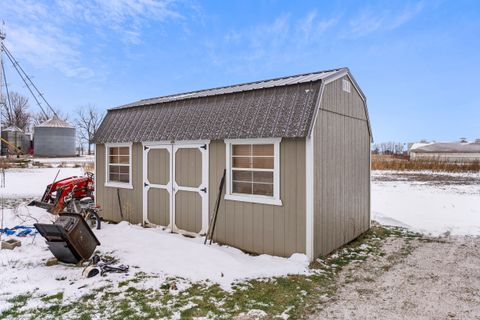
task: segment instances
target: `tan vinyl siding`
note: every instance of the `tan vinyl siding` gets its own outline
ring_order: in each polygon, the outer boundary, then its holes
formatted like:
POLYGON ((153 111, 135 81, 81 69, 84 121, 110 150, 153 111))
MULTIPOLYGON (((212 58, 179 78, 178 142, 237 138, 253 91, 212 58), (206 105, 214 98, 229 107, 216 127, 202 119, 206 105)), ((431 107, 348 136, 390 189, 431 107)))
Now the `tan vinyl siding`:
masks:
MULTIPOLYGON (((282 256, 288 256, 296 252, 305 253, 305 139, 283 139, 280 145, 280 195, 283 205, 281 206, 225 200, 222 196, 215 234, 215 241, 228 244, 250 252, 272 254, 282 256)), ((213 212, 220 180, 226 164, 225 143, 219 140, 210 142, 210 154, 209 174, 210 190, 209 194, 210 216, 213 212)))
POLYGON ((350 81, 346 76, 327 85, 322 96, 322 108, 336 113, 348 116, 365 120, 367 119, 366 111, 363 100, 356 90, 352 82, 351 83, 351 92, 349 93, 342 90, 342 81, 344 80, 350 81))
POLYGON ((370 137, 363 100, 352 85, 351 93, 343 92, 342 87, 342 78, 325 86, 323 97, 313 133, 314 147, 314 256, 327 254, 346 243, 352 240, 370 227, 370 137))
POLYGON ((135 223, 142 223, 142 203, 143 199, 142 194, 143 177, 142 168, 142 145, 139 143, 134 143, 132 147, 132 179, 133 189, 129 189, 110 187, 105 187, 106 169, 105 148, 105 144, 96 144, 96 203, 102 207, 101 216, 107 220, 116 221, 126 220, 135 223), (117 193, 117 189, 119 189, 124 218, 122 219, 120 214, 118 197, 117 193))

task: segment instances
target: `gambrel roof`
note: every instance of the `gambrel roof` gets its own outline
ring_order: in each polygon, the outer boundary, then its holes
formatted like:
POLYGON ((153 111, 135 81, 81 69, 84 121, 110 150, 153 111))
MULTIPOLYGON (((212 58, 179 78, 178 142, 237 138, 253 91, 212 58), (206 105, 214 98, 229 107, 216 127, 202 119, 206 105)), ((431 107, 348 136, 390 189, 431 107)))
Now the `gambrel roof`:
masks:
POLYGON ((349 72, 346 68, 336 69, 217 88, 147 99, 128 104, 109 110, 95 136, 95 143, 159 141, 201 140, 279 137, 298 138, 308 136, 314 116, 322 81, 349 72))

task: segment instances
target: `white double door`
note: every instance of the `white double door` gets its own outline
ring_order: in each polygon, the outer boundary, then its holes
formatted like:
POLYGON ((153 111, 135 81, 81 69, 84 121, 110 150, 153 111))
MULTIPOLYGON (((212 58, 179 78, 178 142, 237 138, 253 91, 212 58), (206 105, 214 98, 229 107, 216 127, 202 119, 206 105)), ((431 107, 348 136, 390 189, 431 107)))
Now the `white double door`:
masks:
POLYGON ((207 233, 208 224, 208 141, 171 143, 143 143, 143 220, 145 225, 151 225, 162 226, 170 229, 174 232, 195 235, 207 233))

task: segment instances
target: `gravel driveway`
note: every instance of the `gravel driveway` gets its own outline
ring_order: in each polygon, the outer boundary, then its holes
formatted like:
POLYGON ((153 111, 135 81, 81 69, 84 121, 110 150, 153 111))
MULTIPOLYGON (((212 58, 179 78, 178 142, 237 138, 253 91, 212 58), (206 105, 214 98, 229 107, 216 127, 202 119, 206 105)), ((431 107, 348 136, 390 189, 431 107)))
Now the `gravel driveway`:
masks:
POLYGON ((344 269, 339 276, 337 293, 333 300, 319 302, 319 311, 311 319, 480 319, 480 237, 458 236, 417 240, 419 239, 389 238, 382 249, 386 255, 372 258, 359 265, 352 265, 344 269))

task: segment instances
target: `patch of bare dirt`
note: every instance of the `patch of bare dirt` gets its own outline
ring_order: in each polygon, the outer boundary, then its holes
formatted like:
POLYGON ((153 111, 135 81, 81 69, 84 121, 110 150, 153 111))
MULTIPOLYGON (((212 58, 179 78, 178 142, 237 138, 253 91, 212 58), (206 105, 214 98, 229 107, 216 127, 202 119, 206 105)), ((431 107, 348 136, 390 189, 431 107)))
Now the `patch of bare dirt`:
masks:
POLYGON ((372 177, 372 181, 377 182, 386 182, 405 181, 419 183, 436 186, 461 185, 478 185, 480 182, 480 176, 477 174, 450 174, 426 172, 408 172, 396 171, 380 174, 374 174, 372 177))
POLYGON ((382 248, 384 255, 370 258, 363 264, 350 266, 341 271, 337 285, 338 289, 334 299, 319 302, 319 312, 310 318, 315 319, 480 319, 480 237, 453 237, 421 240, 401 238, 388 238, 382 248))

